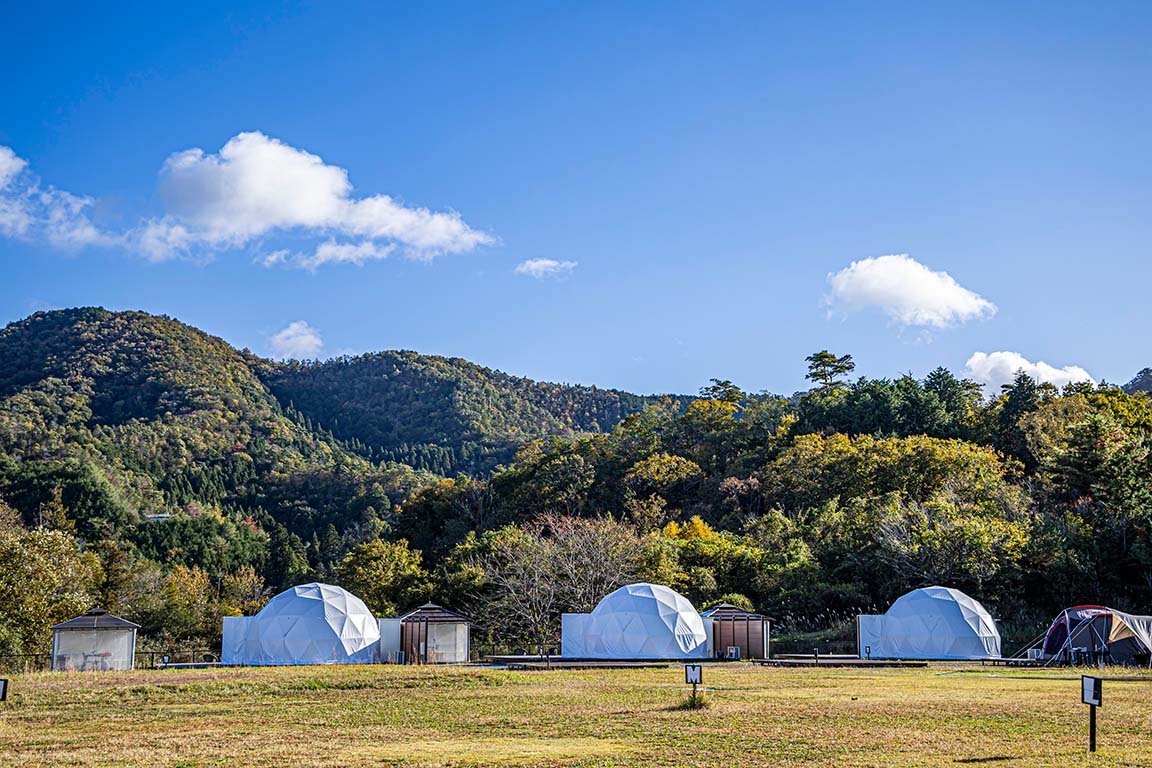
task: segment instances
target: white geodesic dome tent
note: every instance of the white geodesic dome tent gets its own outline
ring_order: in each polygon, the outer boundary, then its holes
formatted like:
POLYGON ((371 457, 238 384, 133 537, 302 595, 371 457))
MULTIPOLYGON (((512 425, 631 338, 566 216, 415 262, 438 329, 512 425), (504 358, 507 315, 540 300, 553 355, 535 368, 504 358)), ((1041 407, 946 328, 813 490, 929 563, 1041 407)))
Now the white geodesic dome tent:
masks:
POLYGON ((1001 639, 994 620, 979 602, 959 590, 937 586, 932 586, 912 591, 897 599, 884 615, 862 615, 858 617, 858 649, 860 657, 902 659, 981 660, 1001 657, 1001 639))
POLYGON ((255 617, 225 617, 223 630, 222 663, 241 665, 285 665, 367 663, 376 661, 380 636, 378 622, 360 598, 339 587, 316 582, 291 588, 271 599, 255 617))
POLYGON ((606 596, 590 614, 565 614, 562 625, 562 657, 600 659, 662 659, 703 658, 708 655, 707 641, 708 637, 704 621, 689 600, 668 587, 644 583, 623 586, 606 596))

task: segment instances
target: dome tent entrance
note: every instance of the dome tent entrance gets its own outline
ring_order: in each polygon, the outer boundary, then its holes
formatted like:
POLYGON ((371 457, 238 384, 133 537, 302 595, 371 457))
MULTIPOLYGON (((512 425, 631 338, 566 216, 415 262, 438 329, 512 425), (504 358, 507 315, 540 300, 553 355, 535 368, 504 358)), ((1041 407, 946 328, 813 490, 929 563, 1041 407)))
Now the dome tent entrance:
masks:
POLYGON ((1042 651, 1044 660, 1065 663, 1081 660, 1094 662, 1100 660, 1119 664, 1152 663, 1152 616, 1137 616, 1101 606, 1078 606, 1064 610, 1054 621, 1045 636, 1042 651))
POLYGON ((911 591, 897 599, 884 615, 862 615, 858 617, 858 652, 861 657, 892 659, 982 660, 1001 658, 1001 639, 994 620, 979 602, 958 590, 937 586, 932 586, 911 591))
POLYGON ((288 589, 270 600, 258 614, 252 617, 226 617, 223 626, 222 663, 238 665, 295 665, 375 662, 380 635, 377 621, 360 598, 338 587, 315 582, 288 589))
POLYGON ((708 656, 708 635, 705 622, 688 599, 668 587, 644 583, 622 587, 609 594, 588 614, 565 614, 562 618, 562 656, 568 658, 625 660, 703 658, 708 656))

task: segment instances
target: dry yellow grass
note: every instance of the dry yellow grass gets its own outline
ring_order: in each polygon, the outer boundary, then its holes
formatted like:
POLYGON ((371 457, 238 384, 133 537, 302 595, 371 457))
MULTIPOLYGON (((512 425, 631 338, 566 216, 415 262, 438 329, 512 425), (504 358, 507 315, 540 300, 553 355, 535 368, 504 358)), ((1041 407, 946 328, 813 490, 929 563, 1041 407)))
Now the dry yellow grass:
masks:
POLYGON ((701 710, 677 710, 684 697, 681 669, 512 672, 477 668, 345 667, 192 670, 93 674, 40 674, 13 678, 9 702, 0 706, 0 766, 366 766, 370 765, 695 766, 699 765, 844 766, 996 766, 1152 765, 1152 676, 1119 671, 1110 674, 1135 679, 1105 682, 1105 705, 1100 714, 1100 751, 1090 760, 1086 752, 1087 709, 1079 703, 1079 680, 1074 673, 934 667, 926 670, 764 669, 739 664, 705 667, 711 707, 701 710))

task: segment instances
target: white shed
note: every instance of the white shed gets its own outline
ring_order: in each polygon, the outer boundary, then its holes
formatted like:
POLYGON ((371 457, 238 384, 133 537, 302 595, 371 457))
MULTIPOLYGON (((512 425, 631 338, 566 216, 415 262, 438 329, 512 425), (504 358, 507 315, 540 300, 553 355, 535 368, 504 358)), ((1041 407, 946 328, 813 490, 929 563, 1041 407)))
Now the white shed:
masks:
POLYGON ((134 665, 136 635, 139 625, 116 616, 103 609, 95 608, 84 615, 52 626, 53 640, 51 667, 53 671, 93 671, 132 670, 134 665))

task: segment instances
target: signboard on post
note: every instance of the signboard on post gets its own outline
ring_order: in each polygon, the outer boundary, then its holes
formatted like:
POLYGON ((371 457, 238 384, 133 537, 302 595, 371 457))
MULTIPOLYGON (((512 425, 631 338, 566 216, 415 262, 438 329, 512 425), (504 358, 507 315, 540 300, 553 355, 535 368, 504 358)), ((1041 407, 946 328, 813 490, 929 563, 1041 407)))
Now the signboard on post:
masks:
POLYGON ((1089 751, 1094 753, 1096 749, 1096 711, 1102 702, 1102 678, 1082 676, 1082 702, 1090 706, 1089 741, 1089 751))
POLYGON ((1101 706, 1102 688, 1102 679, 1088 676, 1082 676, 1082 703, 1096 707, 1101 706))
POLYGON ((702 665, 685 665, 685 680, 687 684, 696 685, 702 684, 702 665))
POLYGON ((6 701, 7 696, 8 680, 6 679, 0 679, 0 702, 6 701))

